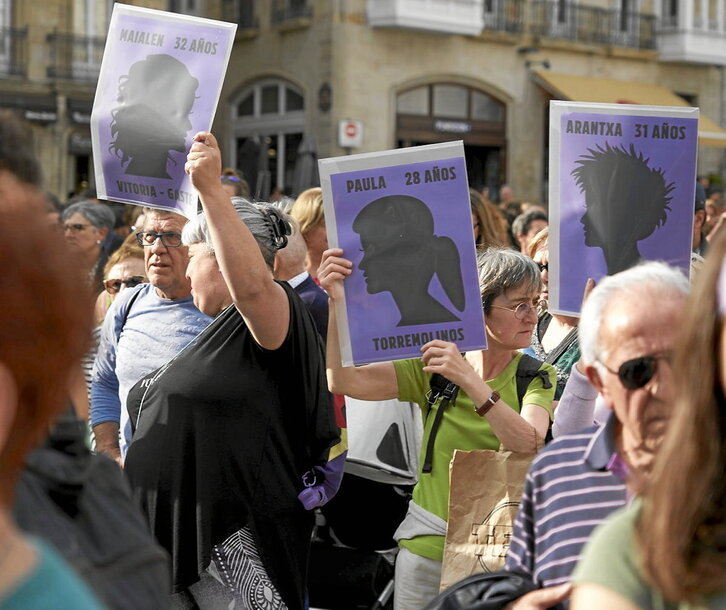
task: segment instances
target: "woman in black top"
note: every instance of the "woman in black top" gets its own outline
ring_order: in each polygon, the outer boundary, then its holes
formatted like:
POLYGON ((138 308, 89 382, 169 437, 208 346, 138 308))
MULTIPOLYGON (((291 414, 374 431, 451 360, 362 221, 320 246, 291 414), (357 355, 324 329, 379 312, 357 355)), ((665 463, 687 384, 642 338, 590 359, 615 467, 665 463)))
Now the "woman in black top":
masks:
POLYGON ((314 517, 297 498, 303 487, 301 476, 314 466, 323 464, 338 435, 326 385, 322 347, 315 327, 305 307, 290 287, 272 280, 273 253, 285 244, 289 225, 272 206, 255 206, 241 199, 230 200, 220 183, 220 153, 215 139, 210 133, 197 133, 185 166, 201 199, 204 212, 185 227, 182 240, 189 245, 189 275, 195 305, 215 320, 168 364, 137 384, 130 394, 128 404, 135 432, 124 467, 157 539, 172 555, 175 606, 227 607, 233 598, 248 608, 304 608, 306 563, 314 517))

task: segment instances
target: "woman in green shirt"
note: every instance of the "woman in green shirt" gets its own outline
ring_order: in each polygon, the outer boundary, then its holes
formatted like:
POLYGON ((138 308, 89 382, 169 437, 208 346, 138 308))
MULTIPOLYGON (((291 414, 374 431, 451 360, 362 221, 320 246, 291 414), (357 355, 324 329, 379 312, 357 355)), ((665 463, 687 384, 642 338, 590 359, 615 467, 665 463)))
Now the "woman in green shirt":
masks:
POLYGON ((547 430, 555 387, 555 370, 549 365, 541 364, 542 374, 531 382, 520 404, 517 397, 515 372, 522 354, 518 350, 529 345, 531 334, 536 322, 541 279, 539 269, 530 258, 513 250, 491 249, 478 256, 480 290, 485 314, 488 349, 462 354, 454 343, 434 339, 422 346, 420 359, 378 363, 357 367, 342 367, 335 313, 335 302, 342 298, 342 282, 351 273, 352 265, 338 248, 324 252, 318 278, 331 301, 327 348, 328 379, 331 391, 364 400, 396 399, 418 403, 423 411, 424 426, 422 466, 438 403, 430 407, 426 399, 432 374, 439 373, 461 388, 456 400, 445 409, 433 446, 430 472, 421 469, 407 516, 396 534, 400 547, 396 570, 395 607, 410 610, 424 607, 438 592, 448 509, 449 463, 455 450, 497 449, 501 445, 509 451, 534 452, 547 430))

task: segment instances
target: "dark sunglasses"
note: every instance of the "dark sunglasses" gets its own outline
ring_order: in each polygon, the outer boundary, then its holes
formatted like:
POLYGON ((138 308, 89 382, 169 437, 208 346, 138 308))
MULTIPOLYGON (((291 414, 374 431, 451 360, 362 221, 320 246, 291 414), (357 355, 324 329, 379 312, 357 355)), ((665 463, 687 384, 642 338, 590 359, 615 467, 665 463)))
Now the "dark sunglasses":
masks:
POLYGON ((541 272, 548 271, 548 263, 536 263, 540 271, 541 272))
POLYGON ((107 292, 111 294, 115 294, 119 292, 123 284, 125 286, 129 289, 149 280, 143 276, 134 276, 124 279, 112 279, 104 280, 103 284, 107 292))
POLYGON ((601 362, 610 373, 617 375, 622 385, 627 389, 633 390, 641 388, 648 384, 657 372, 659 360, 670 360, 671 355, 670 353, 658 355, 646 355, 623 362, 619 367, 617 371, 613 371, 601 362))

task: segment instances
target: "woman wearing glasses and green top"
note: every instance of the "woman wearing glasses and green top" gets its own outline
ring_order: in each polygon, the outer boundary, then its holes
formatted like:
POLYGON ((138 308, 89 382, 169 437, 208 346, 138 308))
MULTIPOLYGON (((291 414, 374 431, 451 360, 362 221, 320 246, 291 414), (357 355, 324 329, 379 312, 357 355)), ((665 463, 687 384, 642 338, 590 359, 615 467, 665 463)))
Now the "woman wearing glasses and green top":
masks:
MULTIPOLYGON (((515 375, 522 354, 518 350, 529 345, 532 331, 537 321, 536 307, 541 289, 541 276, 536 264, 529 258, 515 251, 495 248, 478 255, 480 289, 485 314, 488 349, 461 355, 455 343, 435 340, 423 345, 421 359, 379 363, 358 367, 342 367, 334 306, 331 306, 327 347, 328 380, 332 391, 365 400, 399 399, 418 403, 423 412, 425 425, 420 464, 422 468, 438 402, 430 407, 426 398, 432 374, 439 373, 460 387, 456 400, 446 408, 433 444, 430 472, 420 471, 407 516, 396 534, 400 547, 396 568, 395 607, 410 610, 424 607, 438 592, 448 509, 449 463, 455 449, 470 450, 502 448, 519 452, 534 452, 547 432, 555 386, 555 371, 550 365, 541 364, 542 374, 534 377, 519 405, 515 375)), ((318 276, 332 303, 342 297, 342 283, 351 272, 352 264, 340 249, 330 249, 324 253, 318 276)))

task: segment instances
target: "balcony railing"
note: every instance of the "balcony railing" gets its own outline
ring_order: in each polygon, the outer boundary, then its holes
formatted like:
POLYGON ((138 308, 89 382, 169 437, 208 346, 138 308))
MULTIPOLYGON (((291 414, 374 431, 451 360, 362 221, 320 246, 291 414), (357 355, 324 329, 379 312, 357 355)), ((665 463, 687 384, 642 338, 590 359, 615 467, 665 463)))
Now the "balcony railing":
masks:
POLYGON ((520 33, 524 31, 525 13, 525 0, 484 0, 484 29, 513 33, 520 33))
POLYGON ((312 8, 309 0, 273 0, 272 5, 272 10, 271 19, 273 24, 278 24, 295 19, 306 18, 312 17, 312 8))
POLYGON ((585 43, 605 44, 646 49, 655 49, 655 16, 631 12, 626 12, 578 5, 571 2, 562 2, 550 0, 534 0, 531 5, 530 33, 539 36, 569 40, 585 43))
POLYGON ((256 2, 253 0, 223 0, 223 20, 238 24, 238 30, 250 30, 259 28, 259 21, 256 15, 255 6, 256 2))
POLYGON ((651 15, 579 5, 573 2, 564 2, 557 0, 533 0, 529 3, 522 0, 485 0, 484 5, 485 29, 517 33, 526 31, 535 36, 545 38, 560 39, 589 44, 615 45, 643 49, 654 49, 656 45, 655 31, 656 25, 656 17, 651 15))
POLYGON ((7 76, 26 76, 27 72, 27 34, 28 32, 27 27, 21 29, 6 27, 0 28, 0 75, 7 76))
POLYGON ((50 47, 50 62, 46 72, 49 78, 67 79, 88 82, 93 82, 97 80, 105 44, 105 38, 82 36, 53 32, 47 35, 47 41, 50 47))

